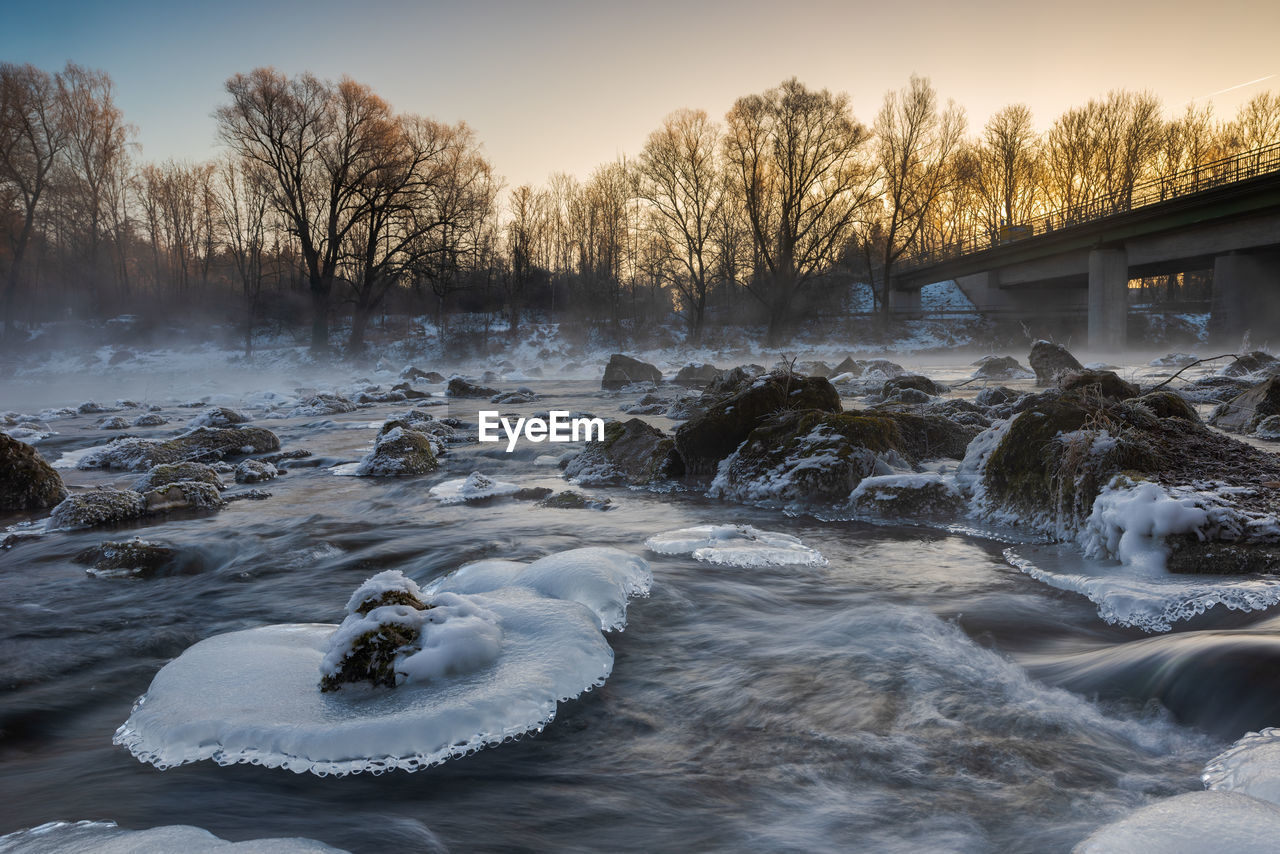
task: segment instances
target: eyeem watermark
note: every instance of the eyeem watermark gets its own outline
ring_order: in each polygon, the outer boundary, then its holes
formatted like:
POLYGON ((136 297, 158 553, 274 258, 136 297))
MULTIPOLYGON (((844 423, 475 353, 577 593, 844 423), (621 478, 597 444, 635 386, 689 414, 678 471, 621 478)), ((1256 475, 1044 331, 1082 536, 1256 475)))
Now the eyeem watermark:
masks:
POLYGON ((568 410, 550 410, 547 419, 536 417, 517 417, 514 423, 495 410, 480 410, 478 414, 479 421, 478 438, 481 443, 502 441, 499 428, 505 433, 507 441, 507 453, 513 452, 521 436, 530 442, 539 443, 545 441, 563 443, 585 441, 603 441, 605 425, 603 419, 598 417, 572 417, 568 410))

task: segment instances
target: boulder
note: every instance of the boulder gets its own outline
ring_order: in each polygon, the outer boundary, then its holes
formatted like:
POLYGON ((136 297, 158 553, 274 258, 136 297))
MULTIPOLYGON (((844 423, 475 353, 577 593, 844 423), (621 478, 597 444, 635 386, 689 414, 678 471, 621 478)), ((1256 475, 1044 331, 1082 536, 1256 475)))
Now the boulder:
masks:
POLYGON ((1201 419, 1195 409, 1180 395, 1173 391, 1160 390, 1136 397, 1133 402, 1144 406, 1150 410, 1159 418, 1178 418, 1195 423, 1200 423, 1201 419))
POLYGON ((166 418, 154 413, 147 413, 136 417, 131 426, 138 427, 160 426, 168 423, 166 418))
POLYGON ((949 419, 894 410, 837 413, 809 410, 780 413, 764 421, 720 466, 708 495, 747 502, 805 506, 844 503, 863 478, 888 474, 922 460, 943 457, 959 458, 979 429, 956 424, 949 419))
POLYGON ((1125 381, 1112 371, 1088 370, 1081 369, 1059 374, 1058 385, 1062 391, 1080 391, 1081 393, 1098 395, 1113 400, 1122 400, 1139 395, 1138 387, 1125 381))
POLYGON ((217 472, 211 467, 202 463, 188 461, 178 463, 157 465, 135 481, 132 486, 135 491, 143 493, 177 482, 194 481, 207 483, 220 489, 223 483, 217 472))
POLYGON ((1256 427, 1253 434, 1257 438, 1272 441, 1280 440, 1280 415, 1270 415, 1263 419, 1256 427))
POLYGON ((703 413, 692 417, 676 429, 675 444, 687 474, 709 474, 715 472, 721 460, 730 455, 767 416, 782 411, 818 410, 837 413, 842 410, 839 395, 827 379, 818 377, 804 377, 783 372, 775 372, 739 388, 737 392, 716 402, 703 413))
POLYGON ((449 379, 446 394, 451 397, 464 398, 491 398, 501 393, 497 389, 475 384, 459 376, 455 376, 449 379))
POLYGON ((918 391, 930 396, 935 396, 941 393, 941 389, 928 377, 921 375, 902 375, 886 380, 881 389, 881 396, 886 399, 891 397, 898 391, 904 389, 910 389, 918 391))
POLYGON ((576 491, 567 490, 555 494, 540 501, 538 506, 555 509, 580 509, 605 510, 612 509, 612 499, 595 499, 589 498, 576 491))
POLYGON ((913 518, 943 518, 960 516, 966 501, 953 482, 935 473, 899 474, 864 478, 848 497, 851 509, 860 514, 879 516, 892 519, 913 518))
POLYGON ((836 374, 828 363, 818 360, 811 360, 798 363, 796 367, 799 373, 809 376, 817 376, 828 378, 836 374))
POLYGON ((280 473, 273 463, 255 459, 243 461, 235 468, 234 475, 235 482, 241 484, 255 484, 275 479, 280 473))
POLYGON ((422 380, 428 383, 437 383, 445 381, 445 377, 434 371, 425 371, 413 366, 407 366, 401 371, 399 375, 401 379, 410 380, 422 380))
POLYGON ((357 475, 377 477, 421 475, 435 471, 439 466, 437 455, 437 440, 427 433, 415 429, 404 421, 387 421, 375 442, 375 448, 360 461, 356 471, 357 475))
POLYGON ((861 362, 850 357, 847 357, 837 365, 833 370, 833 376, 837 376, 843 374, 849 374, 860 375, 863 371, 865 363, 861 362))
POLYGON ((226 505, 219 488, 207 483, 196 481, 179 481, 150 490, 144 494, 146 513, 158 513, 185 509, 202 510, 218 510, 226 505))
POLYGON ((1061 539, 1076 535, 1092 511, 1098 495, 1109 485, 1151 484, 1187 503, 1206 508, 1207 527, 1198 534, 1170 539, 1169 546, 1179 557, 1168 565, 1180 571, 1230 572, 1265 564, 1280 572, 1280 564, 1266 564, 1268 518, 1280 513, 1280 492, 1272 484, 1280 481, 1280 458, 1220 434, 1186 417, 1157 416, 1152 401, 1107 399, 1071 391, 1037 394, 1019 415, 975 441, 975 451, 961 469, 969 468, 972 460, 980 472, 980 497, 986 509, 1006 519, 1019 518, 1061 539), (1216 569, 1208 563, 1210 555, 1234 555, 1230 561, 1220 561, 1216 569), (1240 548, 1255 556, 1244 562, 1240 548), (1219 548, 1224 542, 1232 544, 1234 551, 1219 548))
POLYGON ((1021 365, 1015 358, 1008 356, 987 356, 979 362, 973 376, 981 378, 994 379, 1009 379, 1032 376, 1032 371, 1021 365))
POLYGON ((1069 371, 1078 371, 1084 368, 1065 347, 1045 340, 1039 340, 1033 343, 1029 356, 1029 363, 1035 374, 1037 386, 1051 386, 1057 383, 1059 375, 1069 371))
POLYGON ((1280 377, 1274 377, 1257 385, 1218 407, 1210 418, 1210 424, 1228 432, 1241 433, 1253 433, 1265 419, 1280 413, 1280 377))
POLYGON ((662 381, 661 371, 655 366, 621 354, 612 354, 606 367, 601 385, 602 390, 616 390, 635 383, 650 382, 659 385, 662 381))
POLYGON ((606 424, 603 441, 590 442, 582 452, 569 461, 564 470, 565 477, 584 484, 611 484, 648 485, 662 479, 681 476, 684 472, 683 462, 675 452, 675 441, 657 428, 638 418, 632 418, 625 422, 612 421, 606 424))
POLYGON ((115 523, 139 518, 147 513, 147 503, 142 494, 132 490, 120 490, 110 487, 101 487, 70 495, 52 510, 50 518, 51 528, 83 528, 101 524, 115 523))
POLYGON ((302 399, 289 413, 290 417, 318 417, 355 411, 357 407, 355 403, 339 395, 321 393, 302 399))
POLYGON ((137 538, 125 541, 107 541, 83 551, 75 556, 75 562, 90 565, 89 573, 105 577, 124 577, 153 576, 171 569, 177 564, 178 552, 171 547, 137 538))
POLYGON ((0 511, 38 510, 53 507, 66 498, 67 493, 60 476, 41 456, 34 447, 14 439, 6 434, 0 432, 0 511))
POLYGON ((200 414, 190 422, 191 426, 222 427, 228 427, 248 422, 250 420, 249 416, 241 412, 225 407, 213 407, 200 414))
POLYGON ((1280 360, 1263 351, 1254 351, 1237 358, 1223 369, 1223 375, 1231 377, 1238 377, 1261 372, 1274 375, 1280 373, 1280 360))
POLYGON ((98 429, 105 430, 122 430, 127 429, 131 426, 131 422, 126 418, 119 416, 110 416, 102 420, 98 425, 98 429))
POLYGON ((1024 393, 1004 386, 991 386, 980 390, 975 399, 976 404, 983 407, 993 407, 1011 403, 1021 397, 1024 393))
POLYGON ((704 388, 712 383, 721 373, 720 369, 708 363, 690 363, 681 368, 673 380, 674 384, 689 388, 704 388))

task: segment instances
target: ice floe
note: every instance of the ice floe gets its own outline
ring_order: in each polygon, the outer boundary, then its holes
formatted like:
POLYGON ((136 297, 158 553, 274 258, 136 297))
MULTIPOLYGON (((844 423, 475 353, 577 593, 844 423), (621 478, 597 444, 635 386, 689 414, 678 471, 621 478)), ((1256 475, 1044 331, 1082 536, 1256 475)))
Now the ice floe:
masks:
POLYGON ((1207 764, 1201 778, 1208 790, 1241 793, 1280 806, 1280 728, 1269 727, 1257 732, 1250 732, 1238 740, 1226 751, 1216 757, 1207 764))
POLYGON ((464 478, 447 480, 431 488, 430 495, 445 504, 459 503, 511 495, 519 490, 519 486, 508 482, 496 481, 481 472, 476 471, 464 478))
POLYGON ((617 549, 585 548, 552 555, 528 564, 504 563, 499 573, 466 567, 423 590, 395 571, 374 576, 351 598, 343 627, 326 624, 275 625, 214 636, 194 645, 161 669, 113 740, 142 760, 163 769, 207 758, 220 764, 249 763, 323 775, 421 769, 541 728, 554 717, 557 704, 603 683, 612 670, 613 653, 602 632, 624 627, 628 598, 647 594, 652 577, 644 560, 617 549), (372 624, 394 625, 416 623, 419 633, 395 653, 395 689, 350 683, 322 692, 320 679, 372 624), (421 597, 422 610, 411 604, 377 604, 388 590, 421 597))
POLYGON ((55 821, 0 836, 0 851, 4 854, 145 854, 168 854, 179 851, 189 854, 321 854, 344 851, 314 840, 302 838, 273 838, 229 842, 201 828, 185 825, 170 825, 141 830, 131 830, 120 827, 113 822, 91 821, 55 821))
POLYGON ((1193 618, 1216 606, 1243 611, 1264 610, 1280 603, 1280 578, 1253 576, 1207 576, 1170 573, 1159 564, 1140 561, 1126 567, 1082 556, 1068 545, 1050 546, 1021 546, 1004 550, 1004 557, 1011 565, 1035 579, 1061 589, 1081 594, 1096 604, 1100 617, 1109 623, 1137 627, 1149 632, 1170 631, 1173 623, 1193 618))
POLYGON ((1204 791, 1188 793, 1157 801, 1097 830, 1073 849, 1073 854, 1204 854, 1208 852, 1230 852, 1234 854, 1268 854, 1276 850, 1276 839, 1280 832, 1280 807, 1248 796, 1229 792, 1204 791))
POLYGON ((760 530, 747 525, 704 525, 662 533, 649 537, 644 546, 651 551, 667 555, 690 555, 696 560, 717 564, 745 567, 791 565, 824 566, 828 562, 819 552, 803 544, 799 538, 785 534, 760 530))

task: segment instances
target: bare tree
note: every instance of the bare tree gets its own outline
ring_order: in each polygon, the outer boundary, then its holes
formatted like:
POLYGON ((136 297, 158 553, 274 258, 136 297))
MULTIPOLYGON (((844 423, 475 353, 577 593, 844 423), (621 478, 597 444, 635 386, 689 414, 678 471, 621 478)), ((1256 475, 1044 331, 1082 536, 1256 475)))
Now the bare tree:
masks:
POLYGON ((1235 119, 1227 130, 1230 143, 1236 152, 1243 152, 1266 146, 1280 141, 1280 92, 1262 92, 1241 106, 1235 119))
POLYGON ((379 156, 388 149, 386 138, 395 132, 389 106, 366 86, 345 77, 336 84, 323 81, 308 73, 291 79, 271 68, 258 68, 248 74, 237 74, 225 83, 232 101, 215 111, 221 137, 233 153, 260 168, 271 178, 272 203, 298 241, 312 296, 312 351, 328 350, 328 318, 330 297, 345 238, 367 213, 359 191, 383 165, 379 156))
POLYGON ((637 173, 637 193, 651 208, 651 227, 673 258, 684 270, 673 280, 687 311, 689 340, 695 344, 701 341, 710 280, 712 233, 718 212, 723 202, 724 188, 717 156, 721 133, 704 111, 682 110, 669 115, 661 128, 651 134, 639 159, 637 173))
POLYGON ((548 227, 548 195, 526 184, 515 188, 510 194, 509 209, 510 216, 505 230, 508 262, 504 280, 509 321, 508 335, 514 340, 519 334, 521 312, 528 287, 532 282, 546 243, 548 227))
POLYGON ((984 128, 981 140, 976 148, 977 159, 973 173, 985 216, 987 230, 996 235, 1001 225, 1016 225, 1030 218, 1036 202, 1039 157, 1037 136, 1033 129, 1031 110, 1023 104, 1014 104, 1003 108, 991 117, 984 128))
POLYGON ((962 142, 965 123, 963 111, 952 103, 944 110, 938 108, 936 93, 928 79, 913 75, 907 87, 887 93, 875 123, 877 155, 882 185, 880 217, 872 234, 881 278, 881 313, 887 320, 890 309, 889 298, 893 266, 909 248, 916 244, 934 209, 953 182, 956 173, 951 162, 962 142))
POLYGON ((15 297, 21 277, 23 262, 35 229, 37 212, 49 186, 51 174, 67 142, 67 124, 63 112, 63 101, 59 96, 60 83, 55 76, 33 66, 4 63, 0 65, 0 184, 18 205, 19 219, 14 230, 7 229, 10 253, 4 297, 4 341, 11 342, 14 331, 15 297))
POLYGON ((766 304, 770 313, 768 343, 777 345, 790 328, 794 298, 807 284, 834 265, 873 195, 873 175, 862 156, 867 130, 851 116, 848 95, 809 90, 794 77, 772 90, 738 99, 726 117, 725 158, 735 178, 735 193, 741 193, 764 274, 748 284, 749 290, 766 304))
POLYGON ((243 328, 245 355, 252 355, 253 339, 265 273, 265 261, 270 203, 270 194, 266 176, 243 160, 227 157, 218 164, 217 209, 223 245, 232 262, 239 282, 244 305, 244 321, 243 328))

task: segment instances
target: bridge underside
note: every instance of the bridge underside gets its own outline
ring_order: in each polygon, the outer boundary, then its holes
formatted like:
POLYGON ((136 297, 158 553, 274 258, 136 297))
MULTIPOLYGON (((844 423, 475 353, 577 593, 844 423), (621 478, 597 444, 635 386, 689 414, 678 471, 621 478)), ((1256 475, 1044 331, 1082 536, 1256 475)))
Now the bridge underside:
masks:
POLYGON ((1248 331, 1255 345, 1280 342, 1280 176, 1267 176, 1225 198, 1220 192, 1202 199, 1186 199, 1027 239, 896 275, 893 286, 904 291, 916 290, 928 281, 954 279, 979 311, 1033 320, 1061 316, 1088 317, 1089 348, 1102 352, 1123 350, 1129 343, 1126 334, 1130 279, 1212 269, 1210 339, 1235 346, 1248 331))

